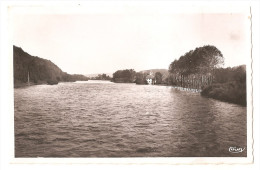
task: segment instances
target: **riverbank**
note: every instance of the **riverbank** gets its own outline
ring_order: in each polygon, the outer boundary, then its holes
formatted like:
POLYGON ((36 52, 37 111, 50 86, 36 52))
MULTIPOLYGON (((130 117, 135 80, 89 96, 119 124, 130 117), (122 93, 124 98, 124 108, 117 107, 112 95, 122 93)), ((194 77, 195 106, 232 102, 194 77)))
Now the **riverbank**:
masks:
POLYGON ((61 82, 64 82, 62 81, 58 82, 54 81, 38 81, 37 83, 31 82, 30 83, 26 82, 26 83, 19 81, 16 80, 14 83, 14 88, 20 88, 28 86, 41 85, 56 85, 61 82))
POLYGON ((192 92, 199 93, 202 95, 201 96, 215 99, 221 101, 231 103, 238 104, 242 106, 247 106, 246 96, 247 98, 246 91, 246 84, 234 81, 226 83, 218 83, 207 86, 202 89, 198 89, 186 88, 177 86, 173 86, 164 84, 157 84, 154 86, 169 86, 176 89, 183 91, 187 91, 192 92))
POLYGON ((199 93, 202 91, 199 89, 186 88, 182 87, 174 86, 170 86, 172 87, 179 90, 183 91, 187 91, 199 93))
POLYGON ((246 85, 247 84, 234 81, 233 82, 213 84, 202 89, 201 94, 203 96, 215 99, 226 102, 237 104, 244 106, 248 105, 247 104, 246 97, 247 97, 246 92, 246 85))
MULTIPOLYGON (((203 96, 206 97, 211 98, 225 102, 227 102, 237 104, 244 106, 248 105, 247 104, 246 99, 246 85, 241 83, 235 82, 228 82, 230 83, 215 84, 208 86, 207 86, 201 90, 197 89, 186 88, 164 84, 157 84, 152 86, 167 86, 183 91, 187 91, 199 93, 203 96)), ((28 83, 19 82, 15 82, 17 83, 14 83, 14 88, 19 88, 28 86, 28 83)), ((30 82, 30 86, 37 85, 41 85, 45 84, 47 85, 49 83, 42 81, 44 82, 40 82, 36 83, 30 82)), ((103 81, 107 83, 117 83, 122 84, 126 82, 114 82, 110 81, 100 80, 98 81, 103 81)), ((132 83, 130 84, 134 84, 136 83, 132 83)), ((141 84, 137 84, 135 85, 139 85, 141 84)), ((98 80, 93 80, 96 81, 98 80)))
POLYGON ((47 82, 43 81, 38 81, 37 83, 31 82, 30 81, 29 85, 27 81, 26 83, 18 80, 14 80, 14 88, 19 88, 28 86, 39 85, 47 84, 47 82))
POLYGON ((27 83, 16 83, 14 84, 14 88, 20 88, 28 86, 41 85, 56 85, 59 83, 55 84, 48 84, 47 82, 37 83, 30 82, 29 84, 27 83))

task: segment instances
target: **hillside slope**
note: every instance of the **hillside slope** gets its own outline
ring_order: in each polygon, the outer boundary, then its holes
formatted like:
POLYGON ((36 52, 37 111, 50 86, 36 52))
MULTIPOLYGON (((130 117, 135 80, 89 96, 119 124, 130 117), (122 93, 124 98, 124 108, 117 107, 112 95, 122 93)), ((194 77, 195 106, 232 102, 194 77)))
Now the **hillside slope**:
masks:
POLYGON ((151 70, 147 70, 139 71, 143 73, 148 73, 148 75, 151 71, 152 74, 156 74, 154 73, 159 72, 163 75, 168 76, 168 74, 169 74, 167 69, 149 69, 151 70))
POLYGON ((28 75, 29 75, 30 83, 35 84, 42 84, 47 83, 52 84, 56 84, 60 81, 70 81, 83 80, 87 80, 86 76, 80 75, 71 75, 64 72, 56 65, 49 60, 43 59, 38 57, 32 56, 24 51, 20 48, 15 46, 13 46, 13 55, 14 77, 14 87, 21 86, 22 86, 23 83, 27 83, 28 79, 28 75))

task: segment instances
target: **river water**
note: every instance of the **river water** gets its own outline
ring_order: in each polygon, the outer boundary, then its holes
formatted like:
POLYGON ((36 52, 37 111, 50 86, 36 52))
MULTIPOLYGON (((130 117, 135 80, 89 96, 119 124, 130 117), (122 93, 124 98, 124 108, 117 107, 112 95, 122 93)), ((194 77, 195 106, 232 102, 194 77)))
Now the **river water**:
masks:
POLYGON ((63 83, 54 86, 46 85, 40 85, 14 89, 15 157, 199 157, 220 157, 246 156, 246 108, 241 106, 202 97, 199 93, 184 91, 165 86, 157 86, 126 84, 122 84, 100 81, 89 81, 85 82, 63 83), (229 152, 229 147, 241 147, 245 149, 242 153, 233 153, 229 152))

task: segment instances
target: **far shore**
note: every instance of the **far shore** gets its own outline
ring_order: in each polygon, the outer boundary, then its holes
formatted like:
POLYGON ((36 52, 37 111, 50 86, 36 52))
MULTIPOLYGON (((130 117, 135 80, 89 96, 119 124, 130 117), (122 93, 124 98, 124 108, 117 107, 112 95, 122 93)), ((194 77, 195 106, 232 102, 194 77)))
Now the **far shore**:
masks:
MULTIPOLYGON (((183 91, 187 91, 192 92, 199 93, 204 97, 213 98, 213 99, 225 102, 237 104, 242 106, 246 106, 246 102, 244 101, 241 102, 240 100, 239 103, 236 99, 232 99, 232 100, 228 98, 230 96, 225 95, 221 97, 218 97, 220 92, 217 92, 219 93, 212 95, 214 94, 209 95, 208 92, 208 88, 210 88, 213 86, 209 86, 206 88, 201 89, 203 90, 187 88, 176 86, 169 85, 165 84, 153 84, 155 85, 150 85, 153 86, 166 86, 170 87, 183 91)), ((37 83, 30 82, 30 85, 27 84, 29 83, 23 83, 21 82, 17 83, 17 81, 14 85, 14 88, 20 88, 29 86, 40 85, 51 85, 46 82, 42 82, 35 84, 37 83)), ((125 82, 115 82, 108 80, 92 80, 95 81, 104 81, 114 83, 120 83, 118 84, 127 83, 125 82)), ((130 83, 130 82, 126 84, 146 85, 150 86, 148 85, 149 84, 142 84, 130 83)), ((80 81, 74 81, 77 82, 82 82, 80 81)), ((65 83, 63 82, 58 82, 61 83, 65 83)), ((52 84, 55 85, 57 84, 52 84)), ((217 85, 212 85, 215 86, 217 85)), ((219 87, 219 84, 218 85, 219 87)))
POLYGON ((18 83, 14 83, 14 88, 20 88, 28 86, 32 86, 37 85, 42 85, 46 84, 47 86, 47 83, 45 82, 46 83, 41 82, 43 83, 36 83, 30 82, 30 84, 28 85, 28 83, 24 83, 20 82, 18 83))
POLYGON ((34 83, 35 82, 30 82, 30 84, 27 83, 29 82, 23 83, 25 82, 18 82, 14 83, 14 88, 20 88, 29 86, 42 85, 50 85, 54 86, 52 85, 57 85, 59 83, 66 83, 62 81, 57 83, 57 84, 48 84, 47 82, 43 81, 42 82, 34 83))

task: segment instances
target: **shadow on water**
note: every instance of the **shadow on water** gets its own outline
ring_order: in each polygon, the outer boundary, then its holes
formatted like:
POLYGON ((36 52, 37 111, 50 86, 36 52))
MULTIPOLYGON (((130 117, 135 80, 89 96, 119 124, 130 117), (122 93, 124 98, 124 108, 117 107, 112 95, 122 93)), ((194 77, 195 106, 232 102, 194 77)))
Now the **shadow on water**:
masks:
MULTIPOLYGON (((241 108, 241 106, 234 105, 230 105, 226 103, 201 97, 199 93, 193 93, 172 89, 171 92, 174 97, 174 102, 176 102, 179 107, 185 108, 185 112, 177 112, 180 113, 176 117, 181 125, 179 129, 179 133, 173 135, 173 138, 178 138, 178 142, 176 143, 178 156, 189 157, 214 157, 219 156, 223 157, 228 156, 228 157, 237 156, 246 156, 246 150, 242 153, 236 154, 238 155, 229 152, 229 147, 234 146, 246 146, 246 129, 246 125, 244 121, 243 122, 241 130, 242 137, 233 135, 233 131, 230 127, 230 121, 232 121, 232 116, 234 115, 229 115, 230 113, 238 115, 238 120, 240 115, 242 120, 246 118, 246 113, 242 111, 242 115, 236 114, 236 110, 241 108), (182 100, 178 100, 179 97, 182 100), (237 140, 238 142, 234 142, 237 140)), ((234 124, 239 125, 240 119, 238 122, 234 122, 234 124)), ((176 148, 173 152, 173 155, 176 155, 176 148)))

